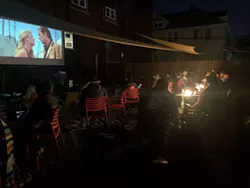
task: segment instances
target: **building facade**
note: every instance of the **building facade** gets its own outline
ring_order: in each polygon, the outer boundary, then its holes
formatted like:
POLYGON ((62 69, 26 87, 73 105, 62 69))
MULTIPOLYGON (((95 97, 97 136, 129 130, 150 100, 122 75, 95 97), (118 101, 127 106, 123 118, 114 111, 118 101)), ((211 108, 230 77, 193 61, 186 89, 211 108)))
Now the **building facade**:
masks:
MULTIPOLYGON (((130 0, 125 1, 119 0, 69 0, 42 0, 38 1, 30 0, 19 0, 23 3, 44 13, 65 21, 108 34, 120 37, 139 41, 140 37, 135 34, 137 33, 141 33, 145 35, 152 35, 152 0, 148 0, 144 1, 144 6, 141 6, 140 1, 130 0)), ((124 79, 126 68, 126 63, 133 62, 148 62, 152 60, 151 50, 129 46, 120 45, 116 44, 74 35, 74 50, 65 50, 65 58, 66 66, 73 71, 75 66, 88 67, 92 68, 96 66, 96 61, 98 61, 98 75, 103 78, 111 77, 117 79, 124 79), (116 73, 113 72, 115 68, 116 73)))
POLYGON ((195 46, 195 50, 202 54, 197 56, 179 52, 175 52, 155 51, 153 55, 153 61, 178 61, 185 60, 189 61, 196 60, 223 60, 225 57, 225 48, 228 42, 228 37, 230 29, 228 23, 228 15, 227 10, 208 12, 201 10, 197 9, 192 6, 190 10, 181 12, 153 16, 153 37, 171 42, 173 42, 193 46, 195 46))

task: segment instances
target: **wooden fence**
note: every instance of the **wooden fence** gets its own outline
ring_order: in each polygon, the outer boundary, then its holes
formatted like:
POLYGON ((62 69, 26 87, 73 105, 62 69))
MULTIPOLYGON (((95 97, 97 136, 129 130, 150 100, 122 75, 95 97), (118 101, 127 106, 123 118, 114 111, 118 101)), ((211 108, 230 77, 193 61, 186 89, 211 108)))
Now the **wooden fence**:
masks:
POLYGON ((165 72, 175 73, 180 72, 184 70, 187 70, 191 72, 194 72, 196 77, 201 78, 204 76, 207 71, 216 70, 223 68, 233 68, 231 69, 237 68, 246 69, 250 70, 250 61, 243 60, 239 60, 225 61, 221 60, 219 61, 185 61, 169 62, 165 62, 143 63, 129 63, 128 66, 128 71, 131 72, 134 77, 134 80, 138 83, 140 83, 143 76, 144 83, 146 87, 150 85, 152 80, 152 76, 158 73, 163 76, 165 72))

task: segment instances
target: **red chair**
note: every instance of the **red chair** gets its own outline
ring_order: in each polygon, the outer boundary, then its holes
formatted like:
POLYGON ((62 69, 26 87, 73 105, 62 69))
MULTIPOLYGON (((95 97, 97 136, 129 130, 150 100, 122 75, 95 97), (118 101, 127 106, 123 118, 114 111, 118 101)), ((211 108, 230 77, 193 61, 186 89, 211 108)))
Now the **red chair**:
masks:
POLYGON ((107 106, 107 97, 105 96, 101 96, 103 97, 91 98, 87 98, 86 101, 86 118, 88 122, 90 118, 97 118, 104 117, 105 119, 106 124, 108 124, 107 106), (94 112, 94 114, 92 114, 90 116, 89 112, 93 113, 94 112), (100 112, 97 114, 95 114, 96 113, 95 112, 100 112))
POLYGON ((58 141, 59 136, 61 140, 64 145, 64 138, 62 133, 61 130, 59 122, 59 117, 60 107, 59 107, 57 108, 52 111, 53 115, 53 116, 52 120, 50 124, 52 127, 52 129, 53 137, 56 143, 58 150, 60 156, 61 154, 61 152, 58 141))
POLYGON ((109 98, 108 106, 109 114, 109 120, 110 118, 110 111, 113 109, 121 109, 119 110, 123 111, 125 117, 126 116, 125 101, 126 100, 125 97, 125 95, 126 97, 125 92, 121 92, 123 93, 118 97, 113 97, 109 98))
POLYGON ((170 82, 168 86, 168 91, 172 93, 174 92, 173 89, 173 82, 170 82))
POLYGON ((125 90, 125 104, 139 103, 139 89, 134 87, 135 86, 131 86, 125 90))

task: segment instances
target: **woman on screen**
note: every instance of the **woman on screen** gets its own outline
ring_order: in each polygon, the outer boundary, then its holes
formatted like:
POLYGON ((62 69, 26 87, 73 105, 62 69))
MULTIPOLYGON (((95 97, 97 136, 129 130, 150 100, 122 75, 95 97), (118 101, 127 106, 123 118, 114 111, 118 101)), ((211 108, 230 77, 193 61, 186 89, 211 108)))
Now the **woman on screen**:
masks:
POLYGON ((24 31, 23 32, 19 34, 19 42, 16 50, 15 57, 32 58, 34 58, 33 49, 32 49, 35 44, 34 43, 34 39, 31 32, 32 31, 26 30, 24 31))

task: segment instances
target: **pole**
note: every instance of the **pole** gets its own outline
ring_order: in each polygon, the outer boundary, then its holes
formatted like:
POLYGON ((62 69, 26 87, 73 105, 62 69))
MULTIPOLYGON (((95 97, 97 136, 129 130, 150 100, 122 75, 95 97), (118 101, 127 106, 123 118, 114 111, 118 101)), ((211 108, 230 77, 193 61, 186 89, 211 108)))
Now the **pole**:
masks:
POLYGON ((2 20, 2 35, 4 35, 4 24, 5 20, 3 18, 2 20))
POLYGON ((95 66, 96 76, 98 76, 98 72, 99 60, 99 54, 95 54, 95 66))
POLYGON ((106 74, 106 78, 108 75, 108 46, 106 41, 105 44, 105 66, 106 72, 105 70, 106 74))
POLYGON ((14 21, 14 38, 16 38, 16 21, 14 21))
POLYGON ((11 39, 11 33, 10 24, 10 20, 8 20, 9 33, 9 39, 11 39))
POLYGON ((124 54, 122 51, 120 54, 120 62, 122 66, 123 64, 124 70, 124 74, 126 80, 127 78, 127 65, 123 58, 124 58, 124 54))

